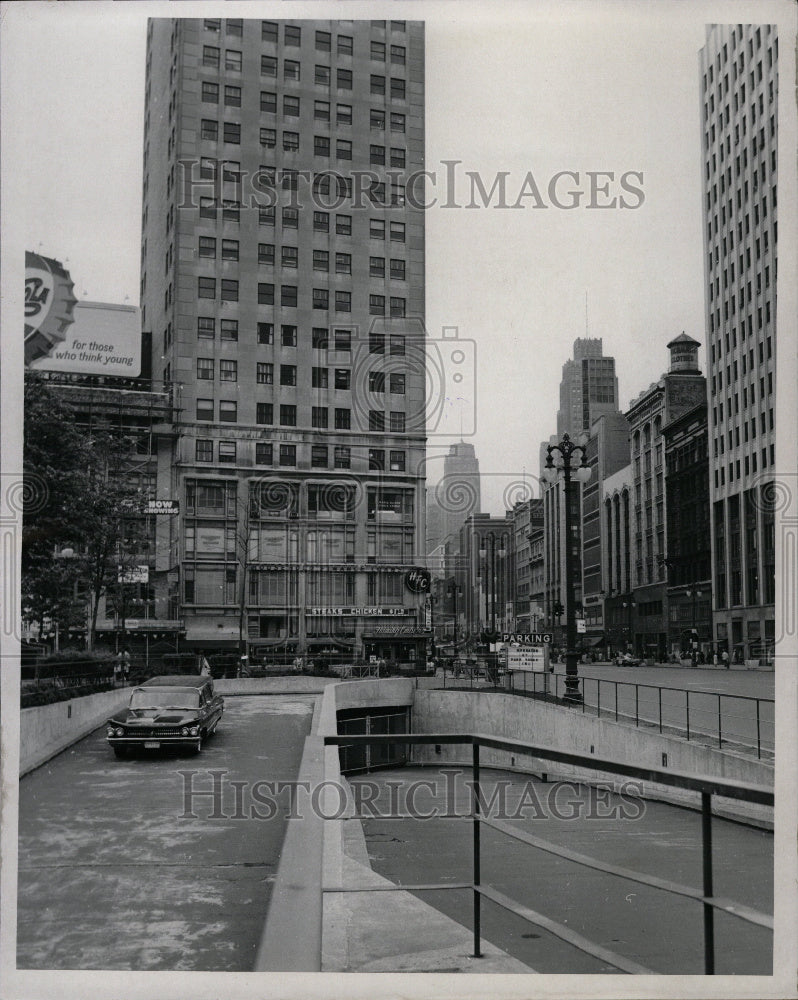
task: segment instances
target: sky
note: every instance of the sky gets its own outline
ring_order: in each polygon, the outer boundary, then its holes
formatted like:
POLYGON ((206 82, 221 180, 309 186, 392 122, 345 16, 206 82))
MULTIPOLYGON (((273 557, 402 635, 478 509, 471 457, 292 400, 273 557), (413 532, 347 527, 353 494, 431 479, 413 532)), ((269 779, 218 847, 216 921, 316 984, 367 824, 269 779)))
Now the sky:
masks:
MULTIPOLYGON (((426 20, 426 166, 437 175, 426 196, 438 199, 426 217, 427 330, 438 346, 430 391, 443 394, 442 418, 429 428, 428 477, 437 480, 447 446, 461 434, 475 445, 483 476, 483 509, 500 514, 522 481, 535 490, 540 442, 555 432, 561 369, 577 336, 602 337, 605 355, 615 356, 622 408, 668 368, 667 342, 684 331, 704 343, 698 52, 703 44, 708 8, 700 4, 469 4, 416 3, 383 8, 426 20), (486 193, 503 173, 507 208, 498 207, 498 189, 485 208, 478 187, 473 200, 468 172, 477 173, 486 193), (454 334, 464 360, 452 362, 454 334)), ((6 131, 24 152, 25 169, 15 179, 22 246, 62 260, 72 274, 78 299, 138 304, 142 133, 146 16, 206 15, 220 5, 119 3, 5 6, 4 53, 14 52, 10 75, 16 99, 6 111, 6 131)), ((374 16, 378 6, 355 4, 258 4, 257 16, 374 16)), ((227 3, 223 15, 253 16, 253 6, 227 3)))

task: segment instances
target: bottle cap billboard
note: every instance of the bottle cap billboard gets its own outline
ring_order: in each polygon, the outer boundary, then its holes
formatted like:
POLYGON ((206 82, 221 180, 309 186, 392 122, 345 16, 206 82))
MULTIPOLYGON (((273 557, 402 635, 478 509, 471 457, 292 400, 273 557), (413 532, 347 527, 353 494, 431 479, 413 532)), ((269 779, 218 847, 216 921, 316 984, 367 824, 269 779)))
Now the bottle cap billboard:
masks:
POLYGON ((25 268, 25 327, 24 340, 26 365, 51 357, 54 350, 63 344, 69 328, 74 322, 74 308, 77 302, 73 294, 74 287, 69 274, 59 261, 26 251, 25 268))

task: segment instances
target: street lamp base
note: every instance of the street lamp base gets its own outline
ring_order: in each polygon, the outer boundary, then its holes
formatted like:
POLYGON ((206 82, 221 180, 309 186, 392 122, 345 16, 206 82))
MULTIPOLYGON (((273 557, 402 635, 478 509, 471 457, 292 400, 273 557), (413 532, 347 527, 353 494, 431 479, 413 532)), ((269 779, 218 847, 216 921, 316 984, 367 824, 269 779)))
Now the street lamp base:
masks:
POLYGON ((583 699, 580 689, 580 681, 578 673, 578 654, 569 650, 566 654, 566 667, 564 701, 570 704, 583 704, 583 699))

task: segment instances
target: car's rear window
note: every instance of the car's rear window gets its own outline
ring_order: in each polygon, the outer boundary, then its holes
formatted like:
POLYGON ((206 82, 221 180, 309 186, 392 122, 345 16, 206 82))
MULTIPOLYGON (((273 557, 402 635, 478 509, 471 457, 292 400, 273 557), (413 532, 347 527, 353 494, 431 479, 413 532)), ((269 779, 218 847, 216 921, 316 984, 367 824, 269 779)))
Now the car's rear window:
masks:
POLYGON ((182 709, 191 710, 199 707, 199 691, 190 689, 182 688, 155 687, 137 689, 131 694, 130 708, 135 709, 155 708, 162 709, 182 709))

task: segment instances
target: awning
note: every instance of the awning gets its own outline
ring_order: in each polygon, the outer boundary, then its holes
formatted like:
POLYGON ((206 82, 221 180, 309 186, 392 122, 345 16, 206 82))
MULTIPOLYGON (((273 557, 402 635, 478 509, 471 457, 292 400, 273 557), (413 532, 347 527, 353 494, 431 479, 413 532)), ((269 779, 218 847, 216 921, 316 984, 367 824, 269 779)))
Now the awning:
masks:
POLYGON ((207 624, 189 624, 187 628, 186 637, 187 641, 207 642, 228 641, 239 642, 240 634, 238 626, 220 626, 209 623, 207 624))
POLYGON ((604 634, 596 636, 585 636, 583 641, 587 646, 593 647, 604 644, 606 640, 604 634))

